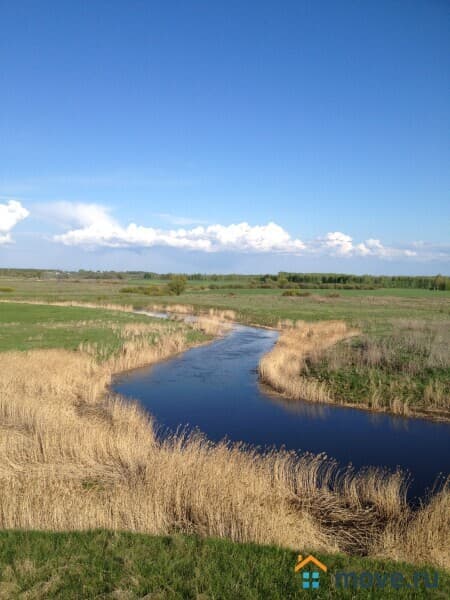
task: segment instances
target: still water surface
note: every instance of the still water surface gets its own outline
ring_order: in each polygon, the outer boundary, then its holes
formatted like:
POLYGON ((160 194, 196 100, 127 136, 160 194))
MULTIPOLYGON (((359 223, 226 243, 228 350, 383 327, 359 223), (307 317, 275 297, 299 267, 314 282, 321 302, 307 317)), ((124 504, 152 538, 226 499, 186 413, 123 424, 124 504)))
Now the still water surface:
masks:
POLYGON ((423 495, 439 474, 450 472, 450 425, 419 419, 409 419, 336 406, 327 406, 303 402, 291 402, 269 392, 259 384, 256 368, 260 357, 272 347, 277 338, 277 332, 237 325, 233 332, 212 344, 192 349, 175 358, 151 367, 131 371, 115 380, 114 390, 125 396, 138 400, 156 419, 162 433, 181 427, 198 428, 211 439, 217 441, 225 438, 263 447, 281 447, 303 451, 324 452, 344 465, 351 463, 356 467, 374 465, 392 468, 399 466, 409 471, 413 479, 410 488, 410 496, 423 495))

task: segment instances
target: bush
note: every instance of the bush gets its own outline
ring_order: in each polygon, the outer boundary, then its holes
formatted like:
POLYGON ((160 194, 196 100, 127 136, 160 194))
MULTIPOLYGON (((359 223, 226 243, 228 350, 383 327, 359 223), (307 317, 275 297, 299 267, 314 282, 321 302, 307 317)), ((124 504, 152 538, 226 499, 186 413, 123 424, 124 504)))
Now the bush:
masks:
POLYGON ((187 281, 186 276, 177 275, 173 276, 168 284, 168 289, 170 293, 174 294, 179 295, 185 290, 187 281))
POLYGON ((10 287, 2 286, 0 286, 0 292, 2 292, 9 293, 14 291, 14 288, 10 287))

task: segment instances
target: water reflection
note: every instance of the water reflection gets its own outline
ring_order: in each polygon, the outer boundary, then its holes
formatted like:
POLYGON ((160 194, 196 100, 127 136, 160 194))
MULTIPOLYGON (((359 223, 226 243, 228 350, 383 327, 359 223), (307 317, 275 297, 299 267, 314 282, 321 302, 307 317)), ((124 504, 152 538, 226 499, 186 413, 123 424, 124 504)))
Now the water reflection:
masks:
POLYGON ((368 417, 374 426, 380 426, 384 427, 387 424, 393 429, 404 431, 408 431, 411 423, 411 419, 397 415, 388 415, 385 413, 367 411, 368 417))
POLYGON ((287 412, 299 416, 304 416, 309 418, 324 419, 328 417, 329 415, 328 405, 325 404, 315 403, 304 401, 293 401, 279 394, 274 394, 266 385, 260 385, 260 389, 263 396, 264 400, 271 402, 282 407, 287 412))

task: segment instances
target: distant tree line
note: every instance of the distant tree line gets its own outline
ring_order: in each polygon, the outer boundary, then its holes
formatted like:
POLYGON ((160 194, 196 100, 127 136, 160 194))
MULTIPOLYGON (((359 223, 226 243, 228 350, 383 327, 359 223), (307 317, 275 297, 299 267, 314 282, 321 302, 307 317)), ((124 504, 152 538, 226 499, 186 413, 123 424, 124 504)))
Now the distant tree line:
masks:
MULTIPOLYGON (((198 273, 188 274, 160 273, 145 271, 98 271, 81 269, 77 271, 47 270, 37 269, 14 269, 0 268, 0 277, 16 278, 59 279, 128 280, 139 279, 164 281, 171 282, 178 277, 184 278, 185 282, 193 281, 208 282, 209 289, 232 288, 248 288, 325 289, 362 289, 395 288, 441 290, 450 290, 450 277, 439 274, 434 276, 393 276, 357 275, 337 273, 312 273, 280 272, 276 274, 253 275, 231 274, 206 274, 198 273)), ((172 288, 180 286, 179 281, 177 284, 171 283, 172 288)))
POLYGON ((450 290, 450 277, 440 275, 432 276, 385 276, 363 275, 340 274, 300 273, 281 272, 276 276, 269 276, 278 280, 285 280, 290 283, 301 284, 298 286, 319 287, 323 286, 340 289, 351 288, 357 289, 398 288, 440 290, 450 290))

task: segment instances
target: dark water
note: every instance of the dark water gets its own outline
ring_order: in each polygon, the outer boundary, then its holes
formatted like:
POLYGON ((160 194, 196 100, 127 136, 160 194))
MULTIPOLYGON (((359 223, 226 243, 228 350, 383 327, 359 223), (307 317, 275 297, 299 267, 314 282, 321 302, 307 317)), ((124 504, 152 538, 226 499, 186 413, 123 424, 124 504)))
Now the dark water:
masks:
POLYGON ((175 430, 180 426, 197 427, 215 442, 225 438, 264 447, 273 446, 305 451, 325 452, 343 465, 351 463, 356 467, 374 465, 394 468, 398 466, 410 471, 412 478, 410 496, 423 495, 439 474, 450 472, 450 425, 418 419, 408 419, 346 408, 301 402, 290 402, 268 392, 259 385, 256 369, 260 357, 272 347, 277 337, 276 332, 248 327, 238 326, 230 335, 209 345, 193 349, 176 358, 149 368, 135 370, 117 379, 114 388, 117 392, 137 400, 152 413, 163 430, 175 430))

